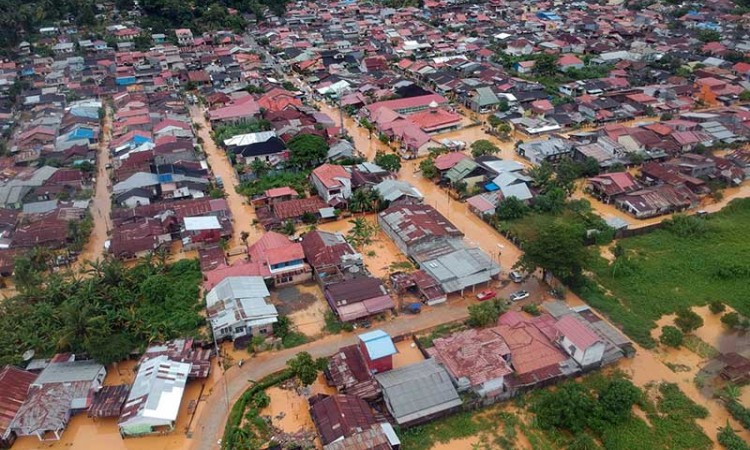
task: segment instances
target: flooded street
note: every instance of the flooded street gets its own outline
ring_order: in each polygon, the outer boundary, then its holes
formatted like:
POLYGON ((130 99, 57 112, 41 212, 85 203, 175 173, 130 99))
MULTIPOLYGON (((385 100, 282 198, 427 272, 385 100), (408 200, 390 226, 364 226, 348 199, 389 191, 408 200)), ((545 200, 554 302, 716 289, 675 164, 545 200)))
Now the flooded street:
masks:
MULTIPOLYGON (((256 217, 253 208, 246 203, 246 198, 236 192, 236 187, 240 184, 237 175, 226 153, 215 144, 211 135, 211 126, 204 116, 201 108, 197 106, 190 106, 191 119, 196 125, 196 133, 202 140, 202 147, 206 154, 207 160, 214 176, 222 177, 226 199, 232 214, 234 230, 229 249, 243 245, 239 238, 242 231, 249 232, 248 242, 252 243, 259 239, 262 234, 261 230, 252 224, 256 217)), ((241 259, 240 254, 233 259, 241 259)))
POLYGON ((395 346, 398 352, 398 353, 393 356, 393 368, 396 369, 410 365, 425 360, 424 356, 412 339, 406 339, 396 343, 395 346))
POLYGON ((112 117, 111 107, 104 107, 105 113, 102 128, 102 138, 100 142, 96 159, 97 163, 96 182, 95 190, 90 211, 93 219, 93 228, 88 241, 78 258, 73 270, 85 269, 85 261, 95 261, 103 256, 105 243, 109 238, 109 233, 111 229, 111 220, 110 215, 112 207, 112 200, 110 194, 110 179, 108 166, 111 162, 111 157, 109 145, 111 139, 112 117))

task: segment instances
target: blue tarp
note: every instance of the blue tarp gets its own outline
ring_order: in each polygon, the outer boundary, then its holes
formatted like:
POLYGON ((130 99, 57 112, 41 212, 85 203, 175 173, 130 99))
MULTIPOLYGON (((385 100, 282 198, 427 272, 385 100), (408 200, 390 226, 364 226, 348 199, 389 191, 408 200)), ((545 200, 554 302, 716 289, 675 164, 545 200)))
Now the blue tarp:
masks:
POLYGON ((84 128, 78 128, 69 134, 68 140, 88 139, 90 140, 95 137, 94 131, 92 129, 84 128))
POLYGON ((488 183, 484 186, 485 190, 491 192, 499 190, 499 188, 495 183, 491 182, 489 183, 488 183))
POLYGON ((135 76, 130 76, 128 77, 120 77, 116 79, 116 84, 122 86, 132 85, 136 83, 136 79, 135 76))
POLYGON ((164 173, 166 174, 160 174, 158 175, 158 179, 159 183, 167 183, 172 182, 173 178, 172 174, 168 173, 164 173))

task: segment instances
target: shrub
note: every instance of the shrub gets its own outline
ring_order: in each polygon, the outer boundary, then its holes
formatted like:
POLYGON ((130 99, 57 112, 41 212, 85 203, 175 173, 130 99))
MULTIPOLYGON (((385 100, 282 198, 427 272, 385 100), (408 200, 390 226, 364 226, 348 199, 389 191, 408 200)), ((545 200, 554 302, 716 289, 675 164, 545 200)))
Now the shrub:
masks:
POLYGON ((722 302, 718 300, 715 300, 709 303, 709 309, 711 313, 715 314, 719 314, 725 311, 726 307, 722 302))
POLYGON ((682 345, 684 339, 684 335, 680 330, 675 327, 671 326, 665 326, 662 330, 659 340, 663 344, 671 347, 678 348, 682 345))
POLYGON ((666 229, 678 237, 687 238, 693 238, 700 237, 706 234, 708 230, 708 226, 706 221, 695 216, 689 216, 682 214, 675 214, 673 218, 665 221, 666 229))
POLYGON ((523 311, 533 316, 537 316, 541 315, 541 311, 540 310, 536 304, 527 304, 522 307, 522 311, 523 311))
POLYGON ((505 311, 505 306, 501 300, 496 299, 491 301, 487 301, 469 306, 469 318, 467 322, 469 326, 478 328, 490 326, 495 324, 500 314, 505 311))
POLYGON ((721 322, 726 326, 731 329, 738 327, 740 325, 741 319, 740 315, 736 312, 728 312, 721 317, 721 322))
POLYGON ((703 319, 696 313, 689 309, 682 309, 677 312, 677 317, 675 321, 675 325, 679 328, 685 333, 689 333, 703 326, 703 319))

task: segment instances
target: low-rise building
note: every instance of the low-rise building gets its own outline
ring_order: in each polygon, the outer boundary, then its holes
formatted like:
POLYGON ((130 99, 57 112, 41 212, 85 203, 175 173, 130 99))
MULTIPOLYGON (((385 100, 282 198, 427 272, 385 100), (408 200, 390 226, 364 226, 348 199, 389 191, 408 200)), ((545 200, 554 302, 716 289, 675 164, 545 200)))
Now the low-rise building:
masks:
POLYGON ((129 437, 168 432, 173 431, 179 411, 187 380, 192 364, 174 361, 164 354, 144 361, 140 365, 135 380, 122 410, 118 424, 121 436, 129 437))
POLYGON ((209 320, 216 340, 227 339, 233 340, 247 336, 266 336, 271 334, 273 330, 272 325, 278 321, 278 313, 275 306, 269 303, 270 294, 262 277, 254 276, 232 276, 224 279, 206 294, 206 302, 209 320))

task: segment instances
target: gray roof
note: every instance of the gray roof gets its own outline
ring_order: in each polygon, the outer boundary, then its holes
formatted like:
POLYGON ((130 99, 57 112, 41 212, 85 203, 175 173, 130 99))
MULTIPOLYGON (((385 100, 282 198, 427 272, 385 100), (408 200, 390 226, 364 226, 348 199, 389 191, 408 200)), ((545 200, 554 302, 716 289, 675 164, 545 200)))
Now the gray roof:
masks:
POLYGON ((448 293, 456 292, 461 290, 490 280, 492 276, 500 274, 500 266, 488 257, 480 248, 461 248, 454 251, 420 263, 420 267, 441 284, 442 288, 448 293))
POLYGON ((22 210, 23 214, 40 214, 48 212, 54 210, 57 206, 58 202, 57 198, 52 200, 44 201, 29 203, 24 204, 22 210))
POLYGON ((504 198, 514 197, 518 199, 523 201, 532 199, 533 195, 525 183, 520 183, 516 184, 499 186, 504 198))
POLYGON ((493 105, 499 103, 500 101, 491 88, 487 87, 481 87, 476 89, 476 93, 475 100, 477 104, 481 107, 482 106, 493 105))
POLYGON ((399 424, 408 423, 461 405, 462 402, 450 379, 448 372, 433 359, 429 359, 405 367, 377 374, 375 378, 381 386, 388 409, 399 424))
POLYGON ((398 180, 385 180, 375 186, 374 188, 384 200, 391 202, 405 196, 416 198, 422 201, 423 197, 420 191, 410 184, 406 182, 398 180))
POLYGON ((229 299, 263 299, 270 296, 270 294, 263 278, 259 276, 237 276, 235 277, 227 277, 216 285, 206 296, 206 301, 209 308, 219 301, 229 299))
POLYGON ((465 158, 457 163, 450 169, 446 172, 445 177, 454 183, 458 181, 462 180, 472 172, 478 165, 473 159, 465 158))
POLYGON ((11 205, 19 203, 28 192, 34 187, 42 186, 58 169, 50 166, 43 166, 35 171, 28 179, 15 178, 0 186, 0 205, 11 205))
POLYGON ((191 367, 191 363, 184 363, 170 360, 167 355, 161 355, 147 360, 141 364, 123 409, 120 421, 121 426, 139 423, 158 425, 167 424, 176 420, 187 380, 191 367))
POLYGON ((104 368, 104 366, 94 361, 77 361, 53 363, 47 366, 41 373, 34 384, 41 385, 51 383, 69 383, 79 381, 93 381, 104 368))

